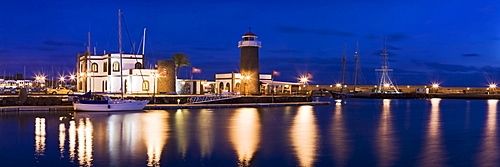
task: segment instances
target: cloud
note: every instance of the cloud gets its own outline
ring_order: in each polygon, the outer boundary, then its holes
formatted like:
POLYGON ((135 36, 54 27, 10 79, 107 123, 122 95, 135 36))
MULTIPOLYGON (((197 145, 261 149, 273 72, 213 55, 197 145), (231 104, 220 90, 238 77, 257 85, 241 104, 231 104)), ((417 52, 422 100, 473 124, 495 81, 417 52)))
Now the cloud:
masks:
POLYGON ((398 34, 392 34, 387 36, 389 40, 396 41, 401 41, 408 38, 407 37, 406 35, 401 33, 396 33, 398 34))
POLYGON ((401 50, 401 48, 391 45, 387 45, 386 48, 387 46, 387 50, 401 50))
POLYGON ((84 46, 84 44, 76 42, 72 42, 58 41, 44 41, 43 43, 44 45, 55 46, 73 46, 77 47, 84 46))
POLYGON ((303 51, 291 49, 277 49, 275 50, 267 50, 267 52, 274 53, 287 54, 302 53, 303 53, 303 51))
POLYGON ((477 71, 477 68, 472 66, 457 65, 451 64, 446 64, 435 62, 426 62, 428 63, 424 63, 428 68, 440 71, 447 72, 459 72, 457 73, 472 72, 477 71))
POLYGON ((477 57, 481 55, 477 54, 464 54, 461 56, 468 57, 477 57))
POLYGON ((290 26, 276 26, 276 29, 279 31, 287 33, 309 33, 319 35, 335 36, 350 37, 357 35, 351 32, 341 31, 330 29, 309 29, 300 27, 290 26))

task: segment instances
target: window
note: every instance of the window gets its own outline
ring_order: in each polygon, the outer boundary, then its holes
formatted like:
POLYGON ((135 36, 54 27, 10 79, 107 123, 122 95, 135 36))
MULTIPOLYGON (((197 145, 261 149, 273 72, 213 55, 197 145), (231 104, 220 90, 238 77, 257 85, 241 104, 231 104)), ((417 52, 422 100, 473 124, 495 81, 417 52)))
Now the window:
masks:
POLYGON ((92 63, 91 68, 91 72, 98 72, 98 67, 97 63, 92 63))
POLYGON ((149 82, 150 81, 145 80, 147 81, 143 81, 142 86, 142 90, 145 91, 149 91, 149 85, 150 87, 149 82))
POLYGON ((140 62, 136 62, 138 63, 135 63, 135 69, 142 69, 142 64, 140 62))
POLYGON ((107 62, 104 62, 103 65, 103 72, 107 72, 108 66, 107 67, 107 62))
POLYGON ((118 72, 120 69, 119 63, 118 62, 114 62, 113 65, 113 72, 118 72))

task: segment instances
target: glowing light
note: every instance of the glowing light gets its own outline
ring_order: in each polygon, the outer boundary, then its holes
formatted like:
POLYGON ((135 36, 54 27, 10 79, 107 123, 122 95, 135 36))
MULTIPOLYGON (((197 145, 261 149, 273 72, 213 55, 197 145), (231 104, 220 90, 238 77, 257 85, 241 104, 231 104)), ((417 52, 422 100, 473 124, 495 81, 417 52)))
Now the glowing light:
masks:
POLYGON ((387 84, 384 84, 384 87, 389 87, 391 85, 387 84))
POLYGON ((339 82, 337 85, 336 83, 336 87, 341 87, 342 86, 339 82))
POLYGON ((439 86, 439 84, 432 84, 433 89, 434 88, 438 88, 439 86))
POLYGON ((261 130, 258 110, 254 108, 239 108, 232 117, 233 118, 229 125, 231 126, 230 133, 230 140, 234 147, 237 153, 240 166, 250 166, 250 162, 252 158, 258 147, 260 140, 260 134, 259 136, 261 130))
POLYGON ((489 88, 496 88, 498 86, 495 84, 491 84, 490 83, 489 88))

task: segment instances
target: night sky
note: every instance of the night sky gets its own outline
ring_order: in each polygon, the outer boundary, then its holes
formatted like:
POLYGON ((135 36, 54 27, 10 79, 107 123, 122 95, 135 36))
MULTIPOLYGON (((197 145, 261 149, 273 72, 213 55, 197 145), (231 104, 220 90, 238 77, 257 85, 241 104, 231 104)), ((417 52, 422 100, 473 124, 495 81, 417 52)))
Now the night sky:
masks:
MULTIPOLYGON (((193 66, 204 71, 200 74, 194 74, 195 79, 213 80, 215 73, 239 72, 239 49, 236 44, 249 29, 257 35, 263 46, 260 50, 260 73, 270 73, 273 69, 282 73, 275 80, 297 82, 299 75, 309 72, 314 76, 308 84, 335 84, 341 80, 342 59, 344 42, 347 43, 347 67, 346 84, 352 84, 353 80, 355 46, 358 39, 361 71, 358 84, 376 85, 379 74, 374 70, 382 66, 383 37, 386 37, 389 67, 394 70, 391 74, 394 83, 398 85, 428 85, 435 81, 443 86, 469 86, 478 87, 487 86, 489 82, 500 82, 500 2, 496 0, 437 1, 433 0, 424 0, 412 2, 399 2, 383 0, 373 1, 356 0, 352 1, 288 1, 270 2, 262 0, 246 1, 221 0, 209 1, 154 0, 150 1, 67 1, 46 0, 42 1, 3 1, 0 10, 0 75, 11 75, 25 72, 28 77, 33 77, 35 73, 45 73, 55 75, 75 71, 76 55, 86 50, 87 33, 91 31, 91 46, 96 48, 97 54, 118 52, 117 11, 122 8, 130 40, 124 28, 124 52, 131 53, 131 42, 138 46, 141 40, 143 28, 147 28, 146 43, 146 68, 152 68, 157 60, 168 60, 173 53, 182 52, 188 55, 193 66)), ((184 67, 180 78, 190 78, 189 67, 184 67)))

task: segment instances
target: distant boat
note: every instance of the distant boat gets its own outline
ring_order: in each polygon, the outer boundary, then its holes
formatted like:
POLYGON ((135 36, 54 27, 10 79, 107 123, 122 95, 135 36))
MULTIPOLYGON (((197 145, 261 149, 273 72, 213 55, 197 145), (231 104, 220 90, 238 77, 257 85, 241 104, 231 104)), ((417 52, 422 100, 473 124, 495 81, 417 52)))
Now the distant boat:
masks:
MULTIPOLYGON (((71 95, 75 97, 73 101, 73 109, 77 111, 113 111, 136 110, 143 110, 145 106, 149 103, 149 100, 124 100, 124 94, 123 89, 121 89, 121 99, 112 99, 108 96, 94 94, 90 91, 83 95, 71 95)), ((118 22, 119 40, 120 66, 120 72, 121 88, 125 87, 124 86, 123 82, 122 65, 123 67, 122 60, 122 48, 121 25, 121 10, 118 10, 118 22)))

